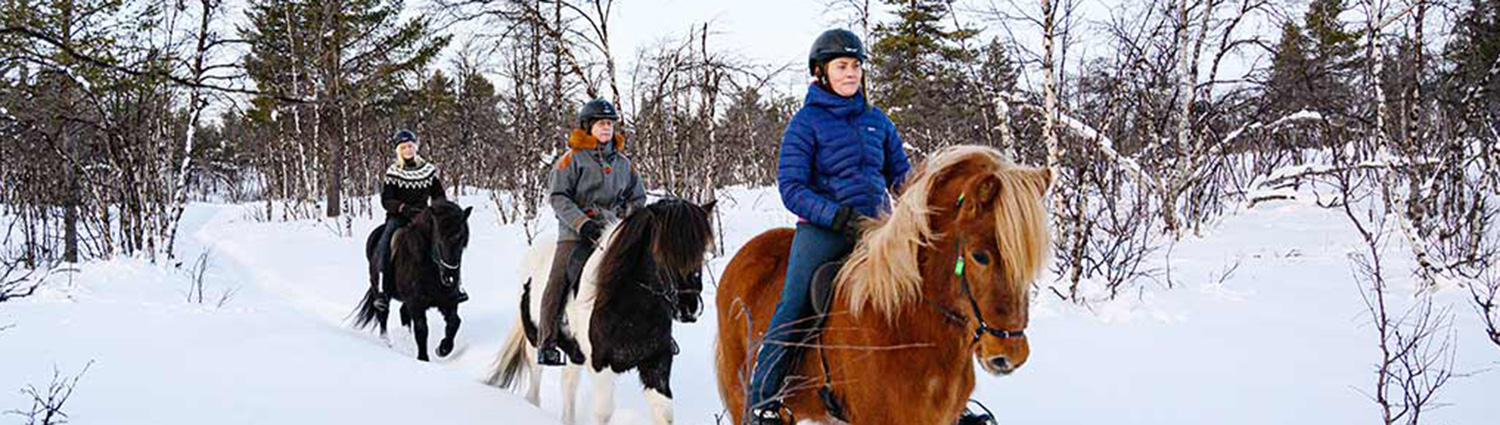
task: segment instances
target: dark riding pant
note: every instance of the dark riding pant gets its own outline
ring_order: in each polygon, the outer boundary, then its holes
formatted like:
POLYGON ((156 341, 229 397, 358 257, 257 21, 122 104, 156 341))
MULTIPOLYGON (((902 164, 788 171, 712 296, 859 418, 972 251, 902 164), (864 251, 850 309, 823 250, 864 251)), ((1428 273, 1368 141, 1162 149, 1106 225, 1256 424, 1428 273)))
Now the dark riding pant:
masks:
MULTIPOLYGON (((407 223, 407 219, 397 217, 387 219, 380 238, 375 247, 374 255, 375 259, 372 265, 381 276, 385 276, 390 269, 391 257, 391 242, 394 234, 399 228, 404 227, 407 223)), ((389 283, 385 283, 381 289, 385 293, 389 294, 393 288, 389 288, 389 283)), ((381 279, 383 283, 387 279, 381 279)))
POLYGON ((587 261, 595 248, 593 242, 584 241, 558 241, 546 287, 542 295, 541 315, 538 320, 538 340, 541 341, 540 347, 549 347, 556 343, 556 335, 561 325, 564 305, 567 298, 577 291, 582 271, 587 261))
POLYGON ((799 351, 788 344, 803 343, 808 334, 811 318, 814 313, 810 293, 811 280, 817 268, 826 263, 840 259, 848 254, 852 247, 845 235, 811 223, 802 222, 797 225, 789 256, 788 267, 780 299, 771 318, 757 355, 748 395, 748 406, 754 407, 777 397, 782 388, 784 379, 794 364, 799 351))

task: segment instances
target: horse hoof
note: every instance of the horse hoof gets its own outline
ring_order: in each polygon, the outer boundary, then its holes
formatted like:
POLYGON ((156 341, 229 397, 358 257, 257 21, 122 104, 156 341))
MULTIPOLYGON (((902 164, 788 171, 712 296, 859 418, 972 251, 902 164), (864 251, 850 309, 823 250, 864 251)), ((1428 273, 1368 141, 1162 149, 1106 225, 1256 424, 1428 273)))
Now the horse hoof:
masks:
POLYGON ((438 346, 437 353, 439 357, 446 357, 452 353, 454 347, 452 341, 444 341, 438 346))
POLYGON ((424 362, 428 362, 430 361, 429 357, 425 354, 423 354, 418 356, 418 360, 424 362))

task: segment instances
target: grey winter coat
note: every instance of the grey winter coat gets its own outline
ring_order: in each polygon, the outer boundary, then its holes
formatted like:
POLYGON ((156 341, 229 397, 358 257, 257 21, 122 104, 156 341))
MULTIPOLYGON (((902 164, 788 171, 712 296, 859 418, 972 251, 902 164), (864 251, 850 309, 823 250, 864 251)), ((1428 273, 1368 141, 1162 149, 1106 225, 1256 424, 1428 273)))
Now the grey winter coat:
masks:
POLYGON ((570 135, 568 143, 570 151, 559 159, 551 172, 549 201, 559 220, 559 241, 580 241, 580 231, 584 223, 589 219, 599 220, 601 225, 622 218, 631 210, 644 206, 646 199, 643 185, 627 157, 623 154, 624 138, 617 134, 612 143, 601 146, 596 139, 582 130, 576 129, 570 135))

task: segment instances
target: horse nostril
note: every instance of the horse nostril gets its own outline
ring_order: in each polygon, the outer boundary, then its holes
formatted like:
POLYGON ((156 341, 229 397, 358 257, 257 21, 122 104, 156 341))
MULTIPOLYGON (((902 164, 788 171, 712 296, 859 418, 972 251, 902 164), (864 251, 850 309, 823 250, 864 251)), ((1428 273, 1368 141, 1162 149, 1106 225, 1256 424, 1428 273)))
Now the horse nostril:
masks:
POLYGON ((992 367, 996 370, 1003 371, 1008 371, 1012 369, 1012 367, 1009 361, 1006 357, 1002 356, 997 356, 990 359, 990 363, 992 367))

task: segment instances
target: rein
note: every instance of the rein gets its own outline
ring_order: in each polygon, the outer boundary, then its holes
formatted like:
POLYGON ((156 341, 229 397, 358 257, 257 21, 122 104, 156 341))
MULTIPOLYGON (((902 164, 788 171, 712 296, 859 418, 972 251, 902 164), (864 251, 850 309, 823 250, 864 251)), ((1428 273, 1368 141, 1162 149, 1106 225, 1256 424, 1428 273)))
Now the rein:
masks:
MULTIPOLYGON (((977 322, 970 344, 976 343, 986 335, 1001 339, 1019 338, 1025 336, 1024 329, 1014 330, 1004 330, 990 326, 985 319, 965 274, 966 262, 963 249, 963 238, 960 233, 955 243, 957 253, 954 265, 954 275, 958 278, 962 290, 969 303, 973 316, 977 322)), ((824 382, 818 393, 819 398, 832 417, 847 422, 847 414, 843 404, 834 392, 832 378, 826 355, 823 355, 822 332, 818 332, 817 337, 824 382)), ((941 305, 923 296, 923 301, 943 315, 945 319, 956 326, 962 327, 969 321, 961 313, 941 305)), ((965 196, 960 194, 956 207, 962 207, 965 196)))

